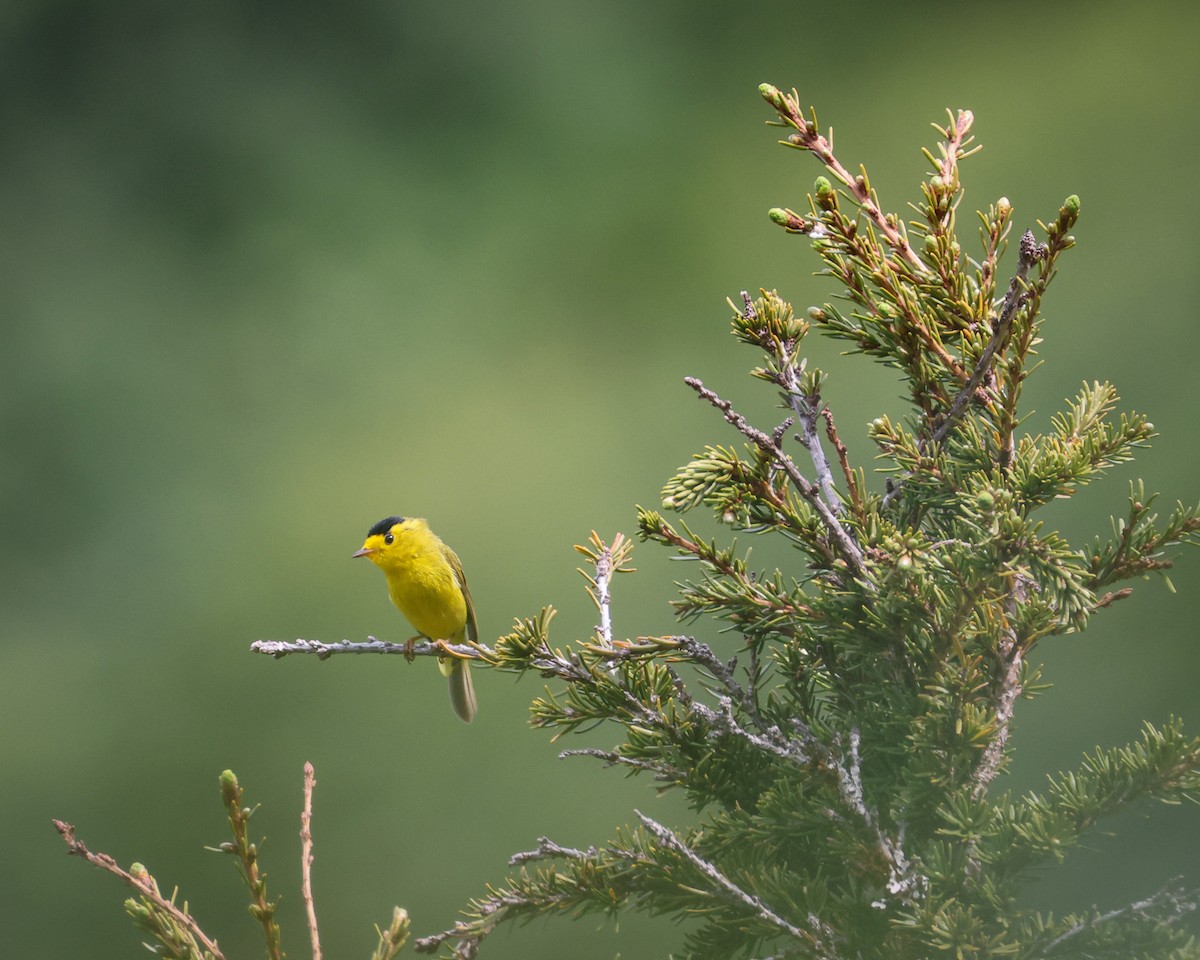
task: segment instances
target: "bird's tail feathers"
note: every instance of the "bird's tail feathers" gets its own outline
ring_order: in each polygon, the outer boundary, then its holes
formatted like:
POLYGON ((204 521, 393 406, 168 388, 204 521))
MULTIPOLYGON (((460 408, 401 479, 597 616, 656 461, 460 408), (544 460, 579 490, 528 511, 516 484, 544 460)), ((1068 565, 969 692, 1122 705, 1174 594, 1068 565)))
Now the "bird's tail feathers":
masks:
POLYGON ((439 666, 448 677, 450 698, 454 710, 461 720, 468 723, 472 722, 477 710, 476 698, 471 674, 469 661, 457 657, 447 661, 439 661, 439 666))

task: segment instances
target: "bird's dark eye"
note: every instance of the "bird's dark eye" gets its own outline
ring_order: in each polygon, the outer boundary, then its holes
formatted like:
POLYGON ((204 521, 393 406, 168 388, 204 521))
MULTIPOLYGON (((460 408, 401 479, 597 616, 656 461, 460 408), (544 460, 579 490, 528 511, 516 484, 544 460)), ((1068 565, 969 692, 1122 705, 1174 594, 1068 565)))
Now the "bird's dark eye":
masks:
POLYGON ((385 535, 384 540, 385 544, 389 545, 393 544, 395 538, 393 534, 389 532, 385 535))

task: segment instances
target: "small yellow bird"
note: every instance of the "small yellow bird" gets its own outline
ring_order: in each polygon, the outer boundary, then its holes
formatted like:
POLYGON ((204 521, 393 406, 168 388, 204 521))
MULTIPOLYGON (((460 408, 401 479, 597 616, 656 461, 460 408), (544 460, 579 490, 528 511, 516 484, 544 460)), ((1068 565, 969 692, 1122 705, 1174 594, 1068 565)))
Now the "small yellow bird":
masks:
MULTIPOLYGON (((420 635, 407 641, 410 645, 420 638, 458 644, 477 641, 477 627, 474 607, 460 560, 453 550, 432 532, 424 519, 390 516, 372 526, 363 545, 352 557, 369 557, 385 574, 391 600, 420 635)), ((468 660, 448 655, 438 660, 440 671, 449 678, 450 699, 457 716, 470 723, 476 712, 476 701, 468 660)))

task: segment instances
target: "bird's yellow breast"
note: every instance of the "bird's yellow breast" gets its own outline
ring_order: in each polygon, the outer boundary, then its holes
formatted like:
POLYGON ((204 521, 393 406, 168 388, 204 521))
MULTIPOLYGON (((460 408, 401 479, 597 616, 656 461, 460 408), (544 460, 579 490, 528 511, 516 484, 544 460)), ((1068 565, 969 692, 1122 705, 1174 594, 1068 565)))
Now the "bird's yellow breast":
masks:
POLYGON ((390 598, 418 632, 427 638, 460 641, 464 638, 467 619, 467 607, 460 583, 452 567, 441 550, 411 554, 405 562, 386 572, 390 598))

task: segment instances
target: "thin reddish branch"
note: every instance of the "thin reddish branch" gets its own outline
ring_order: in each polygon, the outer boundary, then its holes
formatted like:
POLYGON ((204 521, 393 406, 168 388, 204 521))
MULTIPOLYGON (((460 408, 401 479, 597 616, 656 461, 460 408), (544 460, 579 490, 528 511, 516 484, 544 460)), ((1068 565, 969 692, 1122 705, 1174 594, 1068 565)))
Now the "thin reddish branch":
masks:
POLYGON ((960 153, 967 138, 974 119, 973 114, 970 110, 958 111, 958 113, 953 127, 946 130, 945 154, 939 167, 939 174, 947 185, 951 184, 956 178, 957 162, 961 158, 960 153))
POLYGON ((224 960, 224 956, 218 947, 216 941, 209 938, 190 915, 181 910, 171 901, 163 897, 153 876, 144 870, 136 874, 127 871, 120 867, 114 858, 107 854, 91 852, 81 840, 77 839, 74 825, 54 818, 52 823, 67 845, 69 855, 79 857, 117 877, 143 897, 168 914, 179 924, 216 960, 224 960))
MULTIPOLYGON (((920 275, 929 274, 929 269, 911 247, 905 235, 898 227, 894 217, 886 216, 878 205, 864 172, 856 176, 851 174, 835 156, 830 142, 819 133, 815 123, 806 119, 799 104, 798 92, 793 90, 791 95, 785 95, 777 88, 768 84, 762 84, 759 89, 761 94, 787 124, 797 130, 785 142, 813 153, 845 187, 863 212, 876 226, 891 248, 920 275)), ((964 137, 974 119, 967 112, 961 133, 964 137)))
POLYGON ((849 465, 847 448, 840 439, 831 410, 826 407, 821 410, 821 414, 826 424, 826 433, 836 452, 839 464, 847 485, 848 495, 851 504, 860 522, 864 519, 862 497, 853 469, 849 465))
POLYGON ((312 890, 311 871, 313 860, 313 842, 311 830, 312 804, 313 791, 316 783, 314 769, 310 761, 304 764, 304 801, 302 814, 300 835, 302 843, 302 853, 301 868, 302 874, 301 893, 305 907, 312 948, 313 960, 322 960, 317 920, 312 890))
POLYGON ((1103 609, 1120 600, 1128 598, 1133 592, 1132 588, 1127 587, 1118 590, 1108 592, 1096 602, 1092 609, 1095 610, 1103 609))

